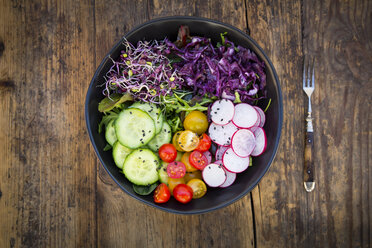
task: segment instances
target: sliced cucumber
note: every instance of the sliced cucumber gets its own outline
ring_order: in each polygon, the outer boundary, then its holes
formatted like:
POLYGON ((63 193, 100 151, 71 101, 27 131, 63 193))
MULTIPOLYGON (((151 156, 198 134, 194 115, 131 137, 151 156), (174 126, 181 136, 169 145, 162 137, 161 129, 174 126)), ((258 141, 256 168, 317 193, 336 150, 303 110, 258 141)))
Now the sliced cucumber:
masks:
POLYGON ((127 156, 124 162, 123 168, 123 172, 127 179, 131 182, 137 185, 142 185, 146 186, 155 183, 159 179, 157 170, 160 165, 159 161, 156 155, 152 151, 148 149, 144 149, 140 148, 135 150, 127 156))
POLYGON ((161 167, 158 171, 158 173, 159 179, 161 183, 164 183, 168 185, 168 181, 169 177, 167 171, 167 166, 169 164, 163 161, 161 163, 161 167))
POLYGON ((123 167, 124 162, 126 158, 132 151, 133 150, 122 145, 121 144, 120 142, 115 142, 114 146, 113 147, 113 157, 114 161, 118 168, 122 169, 123 167))
POLYGON ((126 109, 121 112, 115 122, 115 129, 117 138, 120 143, 128 148, 135 149, 139 147, 147 144, 155 135, 155 125, 153 119, 145 112, 139 109, 133 108, 129 108, 131 109, 126 109))
POLYGON ((108 142, 112 147, 114 144, 117 140, 116 134, 115 132, 115 128, 114 124, 115 120, 111 120, 108 124, 105 131, 105 137, 107 142, 108 142))
POLYGON ((168 123, 164 121, 163 126, 160 133, 155 136, 148 144, 148 147, 152 150, 156 152, 157 152, 162 145, 168 143, 170 143, 172 137, 171 128, 168 123))
POLYGON ((154 120, 155 124, 156 134, 160 133, 162 129, 164 118, 162 114, 161 113, 161 109, 156 105, 151 103, 137 102, 133 104, 128 108, 136 108, 144 111, 149 114, 152 119, 154 120))

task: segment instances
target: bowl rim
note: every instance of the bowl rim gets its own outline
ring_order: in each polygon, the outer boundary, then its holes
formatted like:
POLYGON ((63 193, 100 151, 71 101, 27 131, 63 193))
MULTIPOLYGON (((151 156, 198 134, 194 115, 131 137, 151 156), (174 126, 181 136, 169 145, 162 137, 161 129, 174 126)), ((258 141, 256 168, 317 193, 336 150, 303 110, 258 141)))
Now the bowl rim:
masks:
POLYGON ((280 142, 283 120, 283 108, 282 93, 278 76, 272 63, 262 48, 245 32, 229 24, 219 21, 207 18, 195 16, 164 16, 166 17, 155 18, 147 21, 135 26, 122 37, 105 56, 96 70, 90 83, 86 95, 84 112, 85 110, 85 117, 86 125, 91 143, 92 144, 96 154, 104 168, 117 185, 127 194, 145 204, 154 208, 167 212, 184 215, 201 214, 214 211, 228 206, 241 199, 255 188, 270 168, 277 153, 280 142), (183 211, 167 208, 157 204, 145 200, 135 194, 133 194, 125 189, 111 173, 105 164, 94 141, 92 130, 89 120, 88 109, 89 109, 88 94, 92 91, 93 85, 110 55, 119 47, 126 37, 127 37, 138 30, 154 23, 173 20, 190 20, 199 21, 217 24, 233 30, 239 33, 250 41, 260 52, 267 62, 273 73, 274 78, 276 82, 276 86, 278 94, 278 103, 279 111, 277 132, 278 134, 275 140, 275 144, 274 151, 271 156, 267 165, 264 169, 261 176, 256 178, 250 187, 240 193, 238 196, 231 200, 205 209, 192 211, 183 211))

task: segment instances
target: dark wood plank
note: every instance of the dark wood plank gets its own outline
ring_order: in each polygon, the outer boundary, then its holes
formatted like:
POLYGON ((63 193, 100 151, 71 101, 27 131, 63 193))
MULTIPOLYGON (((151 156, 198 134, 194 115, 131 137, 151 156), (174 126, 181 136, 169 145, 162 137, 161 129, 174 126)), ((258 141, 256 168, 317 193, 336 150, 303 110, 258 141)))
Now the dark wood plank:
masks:
POLYGON ((258 246, 294 247, 370 247, 371 243, 371 150, 371 86, 371 38, 372 32, 371 5, 366 1, 324 1, 315 3, 306 1, 285 1, 256 2, 248 1, 248 21, 252 36, 262 45, 273 61, 278 73, 283 91, 284 111, 283 139, 274 164, 268 174, 253 192, 258 246), (313 95, 313 113, 315 124, 315 168, 316 188, 313 193, 306 193, 302 187, 304 120, 306 98, 301 90, 302 74, 302 59, 304 54, 316 57, 316 89, 313 95))
MULTIPOLYGON (((214 246, 223 247, 254 247, 254 241, 251 203, 249 195, 238 202, 224 209, 208 214, 193 216, 183 216, 166 213, 140 203, 123 193, 113 182, 100 165, 98 183, 98 234, 99 246, 106 247, 121 247, 124 239, 127 247, 210 247, 214 246)), ((244 1, 219 2, 211 1, 196 2, 191 4, 181 1, 139 1, 135 3, 119 4, 113 2, 102 4, 97 0, 96 9, 97 39, 103 39, 97 41, 97 61, 104 56, 108 50, 123 34, 135 25, 156 17, 172 15, 198 15, 224 21, 243 29, 246 27, 244 1), (111 12, 110 17, 102 13, 111 12)))
POLYGON ((88 1, 60 1, 56 2, 42 1, 35 2, 25 1, 0 1, 0 38, 3 48, 0 57, 0 122, 2 126, 0 134, 0 155, 2 162, 0 168, 0 223, 0 247, 92 247, 96 244, 95 191, 96 174, 95 169, 95 161, 86 132, 83 112, 86 89, 95 68, 92 62, 95 58, 94 43, 93 8, 88 1))

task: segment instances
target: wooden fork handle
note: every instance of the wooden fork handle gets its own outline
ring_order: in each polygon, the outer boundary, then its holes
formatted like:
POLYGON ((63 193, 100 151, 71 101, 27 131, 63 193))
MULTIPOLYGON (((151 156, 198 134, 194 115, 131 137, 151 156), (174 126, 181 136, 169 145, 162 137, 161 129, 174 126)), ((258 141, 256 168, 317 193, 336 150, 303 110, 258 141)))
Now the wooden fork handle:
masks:
POLYGON ((313 132, 306 132, 305 148, 304 157, 304 183, 305 189, 309 192, 310 192, 314 189, 315 185, 314 178, 314 167, 313 160, 314 140, 314 136, 313 132))

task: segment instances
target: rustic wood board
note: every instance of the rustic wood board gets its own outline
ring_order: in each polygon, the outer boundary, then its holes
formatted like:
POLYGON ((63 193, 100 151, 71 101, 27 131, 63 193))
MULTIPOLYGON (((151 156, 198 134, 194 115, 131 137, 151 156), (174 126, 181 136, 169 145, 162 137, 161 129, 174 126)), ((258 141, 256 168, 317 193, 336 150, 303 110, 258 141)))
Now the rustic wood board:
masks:
POLYGON ((370 247, 372 242, 372 183, 371 152, 372 126, 370 110, 372 106, 372 7, 370 1, 344 1, 328 0, 315 3, 308 1, 161 1, 157 0, 121 1, 10 1, 0 0, 0 156, 2 160, 0 168, 0 247, 258 247, 370 247), (169 15, 196 15, 223 21, 244 30, 249 28, 251 34, 271 59, 277 71, 282 86, 284 105, 284 122, 280 147, 272 167, 257 187, 241 200, 223 209, 202 215, 188 216, 169 214, 145 205, 128 196, 118 188, 97 160, 86 132, 83 109, 86 91, 94 71, 111 46, 117 42, 123 34, 135 26, 150 19, 169 15), (316 58, 316 90, 313 96, 315 139, 316 190, 312 193, 305 193, 302 183, 304 120, 306 98, 301 89, 303 55, 310 55, 316 58))

